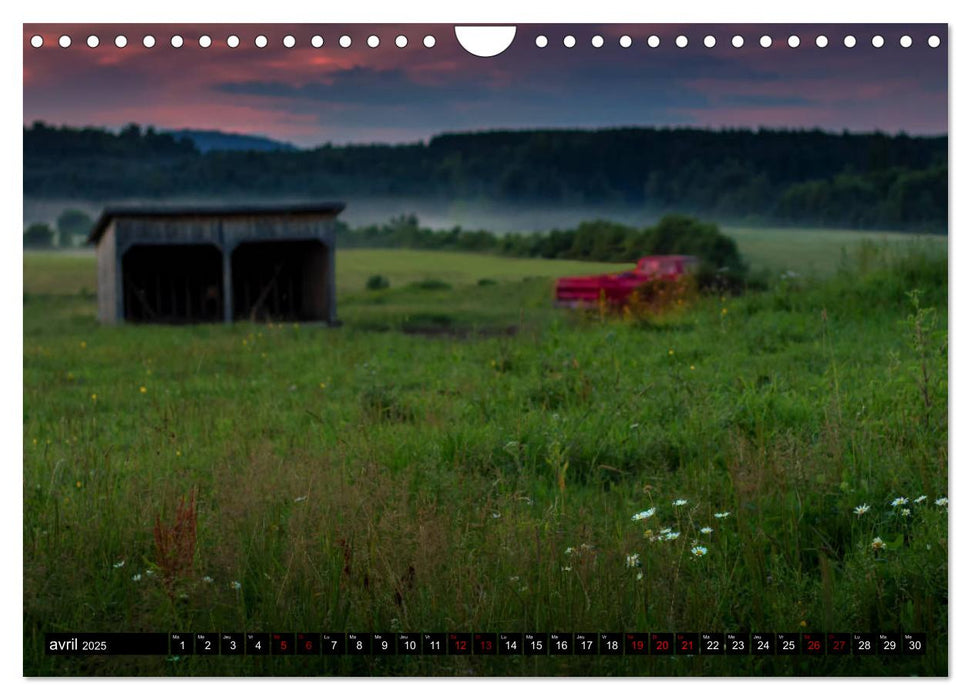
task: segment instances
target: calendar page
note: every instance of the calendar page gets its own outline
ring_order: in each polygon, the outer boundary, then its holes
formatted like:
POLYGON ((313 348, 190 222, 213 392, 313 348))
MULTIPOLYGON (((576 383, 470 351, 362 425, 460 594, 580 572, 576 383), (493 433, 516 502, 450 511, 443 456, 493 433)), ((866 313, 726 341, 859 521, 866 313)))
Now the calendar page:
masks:
POLYGON ((938 24, 24 24, 23 39, 23 673, 27 676, 948 676, 948 25, 938 24))

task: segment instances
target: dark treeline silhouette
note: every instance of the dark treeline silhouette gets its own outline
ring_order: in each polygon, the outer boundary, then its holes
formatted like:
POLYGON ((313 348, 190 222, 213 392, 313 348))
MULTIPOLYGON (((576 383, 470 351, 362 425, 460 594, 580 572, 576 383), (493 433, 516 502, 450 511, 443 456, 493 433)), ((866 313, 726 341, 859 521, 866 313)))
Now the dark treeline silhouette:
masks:
POLYGON ((526 204, 610 204, 688 210, 716 218, 761 222, 947 232, 947 137, 822 132, 818 130, 720 130, 649 128, 482 132, 439 135, 426 144, 323 146, 313 149, 275 152, 221 151, 199 152, 189 140, 132 125, 117 134, 97 129, 56 128, 38 123, 24 129, 24 196, 104 199, 130 197, 191 196, 304 197, 369 195, 475 199, 526 204))

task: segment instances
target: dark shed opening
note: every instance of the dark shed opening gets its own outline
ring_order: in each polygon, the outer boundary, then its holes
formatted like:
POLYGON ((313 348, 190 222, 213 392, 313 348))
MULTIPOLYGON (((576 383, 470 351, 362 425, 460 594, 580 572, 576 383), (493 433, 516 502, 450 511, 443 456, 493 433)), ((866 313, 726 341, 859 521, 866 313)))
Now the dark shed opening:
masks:
POLYGON ((179 323, 219 322, 223 317, 222 255, 216 246, 203 244, 179 245, 153 245, 137 244, 126 251, 122 259, 124 303, 124 319, 132 322, 179 323))
POLYGON ((304 321, 326 319, 328 304, 326 277, 323 273, 327 268, 328 249, 319 240, 271 241, 243 242, 233 252, 231 257, 233 289, 233 320, 263 321, 268 320, 304 321))

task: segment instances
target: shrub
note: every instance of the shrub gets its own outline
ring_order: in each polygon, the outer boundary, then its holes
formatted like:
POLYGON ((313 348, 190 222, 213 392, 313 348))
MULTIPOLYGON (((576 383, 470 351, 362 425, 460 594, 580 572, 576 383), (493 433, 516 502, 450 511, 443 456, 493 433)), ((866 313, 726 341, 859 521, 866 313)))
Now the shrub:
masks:
POLYGON ((444 281, 436 279, 426 279, 415 282, 409 285, 417 289, 428 290, 447 290, 452 288, 450 284, 444 281))
POLYGON ((382 275, 373 275, 368 278, 365 286, 367 290, 378 290, 385 289, 390 287, 390 283, 388 279, 382 275))

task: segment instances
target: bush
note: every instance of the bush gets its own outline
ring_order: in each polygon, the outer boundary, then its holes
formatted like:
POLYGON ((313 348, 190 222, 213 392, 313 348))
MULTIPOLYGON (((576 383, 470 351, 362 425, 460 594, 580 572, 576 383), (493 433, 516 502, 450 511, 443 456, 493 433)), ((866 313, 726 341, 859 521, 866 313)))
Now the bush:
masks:
POLYGON ((44 223, 33 223, 25 231, 23 237, 23 244, 24 248, 31 248, 35 249, 50 248, 54 247, 55 233, 49 225, 44 223))
POLYGON ((477 280, 477 286, 493 286, 497 284, 495 280, 487 278, 477 280))
POLYGON ((367 290, 378 290, 390 288, 390 283, 388 279, 382 275, 373 275, 368 278, 365 286, 367 290))

